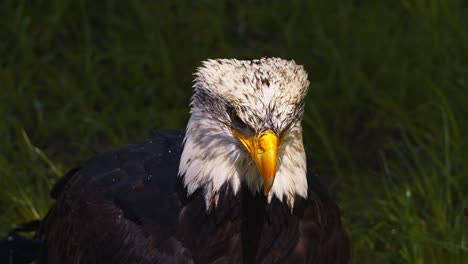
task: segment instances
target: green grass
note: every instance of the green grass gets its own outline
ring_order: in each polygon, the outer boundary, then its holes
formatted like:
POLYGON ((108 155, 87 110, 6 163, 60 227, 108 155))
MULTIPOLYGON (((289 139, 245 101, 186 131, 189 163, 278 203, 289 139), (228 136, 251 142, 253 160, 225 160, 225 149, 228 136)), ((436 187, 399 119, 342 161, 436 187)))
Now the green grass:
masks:
POLYGON ((187 119, 192 73, 202 59, 221 57, 252 58, 275 56, 294 59, 309 71, 311 86, 304 122, 307 150, 314 168, 329 185, 342 210, 343 219, 351 235, 357 263, 461 263, 468 258, 468 139, 468 6, 460 0, 339 1, 263 1, 260 5, 249 1, 239 5, 234 1, 202 1, 197 4, 180 1, 79 1, 63 0, 35 1, 1 1, 0 10, 0 236, 21 222, 43 217, 51 203, 48 193, 56 179, 77 164, 103 150, 145 138, 151 129, 184 127, 187 119))

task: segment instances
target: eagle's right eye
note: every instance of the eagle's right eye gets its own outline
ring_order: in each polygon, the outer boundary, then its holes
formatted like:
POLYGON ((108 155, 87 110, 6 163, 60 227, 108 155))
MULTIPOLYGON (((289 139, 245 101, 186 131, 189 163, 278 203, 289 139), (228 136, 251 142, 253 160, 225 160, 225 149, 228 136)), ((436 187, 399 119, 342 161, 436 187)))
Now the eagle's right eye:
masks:
POLYGON ((228 108, 226 109, 231 121, 231 127, 239 131, 243 131, 251 129, 250 128, 238 115, 236 110, 235 110, 233 106, 229 105, 225 108, 228 108))

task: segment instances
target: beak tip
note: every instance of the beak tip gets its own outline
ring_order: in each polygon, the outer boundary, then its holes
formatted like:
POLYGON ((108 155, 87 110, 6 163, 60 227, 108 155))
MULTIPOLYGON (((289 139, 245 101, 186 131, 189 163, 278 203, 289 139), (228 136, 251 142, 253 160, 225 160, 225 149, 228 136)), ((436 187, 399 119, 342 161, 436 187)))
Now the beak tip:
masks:
POLYGON ((268 196, 269 193, 272 187, 273 183, 273 179, 265 179, 264 182, 264 195, 267 196, 268 196))

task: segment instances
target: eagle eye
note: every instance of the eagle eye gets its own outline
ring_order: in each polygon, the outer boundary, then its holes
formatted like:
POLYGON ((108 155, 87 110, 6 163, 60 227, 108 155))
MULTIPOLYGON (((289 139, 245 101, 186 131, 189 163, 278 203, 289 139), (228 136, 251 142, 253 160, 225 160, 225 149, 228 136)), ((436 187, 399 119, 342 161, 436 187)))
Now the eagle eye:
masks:
POLYGON ((231 127, 237 130, 241 131, 250 129, 250 127, 238 116, 237 112, 233 106, 231 105, 227 105, 226 109, 231 121, 231 127))

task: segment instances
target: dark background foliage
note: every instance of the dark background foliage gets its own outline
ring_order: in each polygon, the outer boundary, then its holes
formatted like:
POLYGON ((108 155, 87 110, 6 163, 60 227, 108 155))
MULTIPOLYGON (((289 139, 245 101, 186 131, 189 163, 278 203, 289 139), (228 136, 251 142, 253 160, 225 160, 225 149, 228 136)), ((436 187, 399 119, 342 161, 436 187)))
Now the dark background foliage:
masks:
POLYGON ((43 217, 51 203, 48 193, 55 180, 69 169, 101 151, 147 137, 151 129, 184 127, 187 119, 193 72, 203 59, 220 57, 249 58, 275 56, 295 60, 307 68, 311 84, 304 123, 306 146, 313 167, 327 184, 342 209, 343 219, 352 237, 357 263, 461 263, 468 258, 467 132, 468 100, 468 5, 462 0, 333 1, 167 1, 5 0, 0 5, 0 235, 21 222, 43 217))

